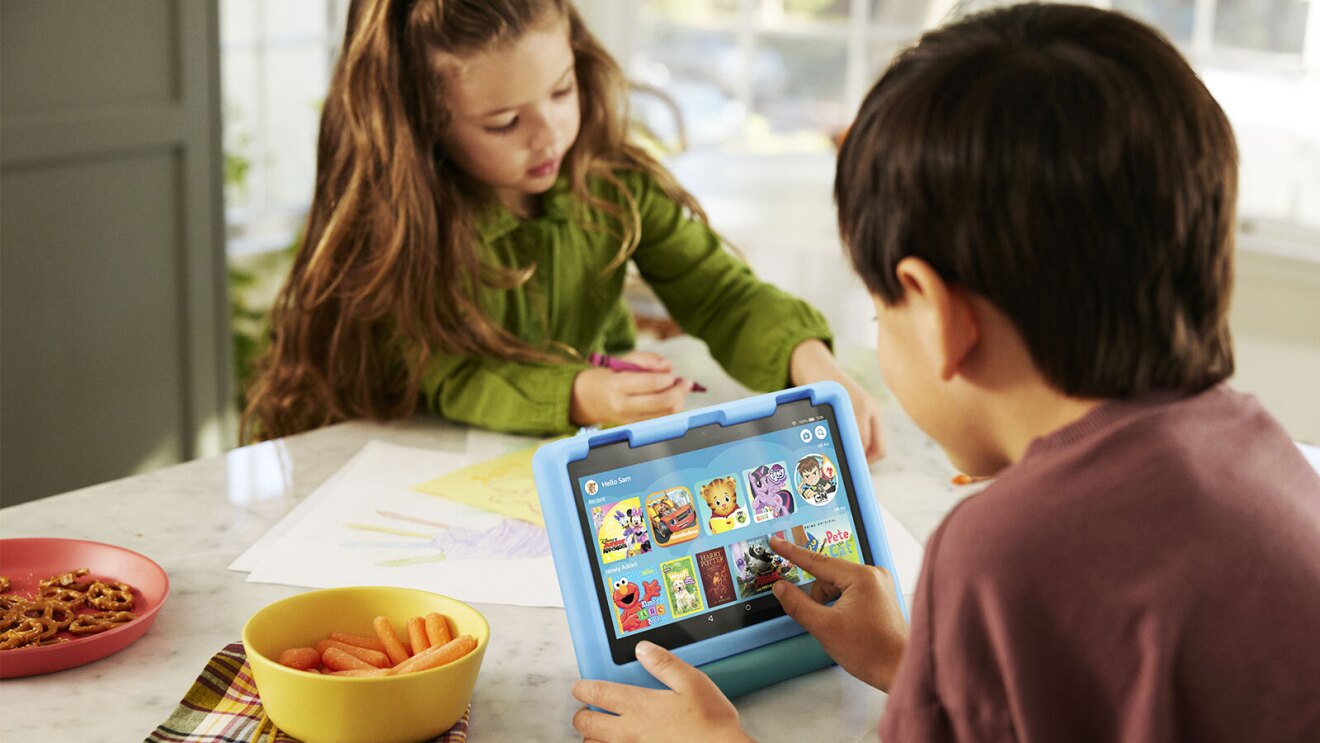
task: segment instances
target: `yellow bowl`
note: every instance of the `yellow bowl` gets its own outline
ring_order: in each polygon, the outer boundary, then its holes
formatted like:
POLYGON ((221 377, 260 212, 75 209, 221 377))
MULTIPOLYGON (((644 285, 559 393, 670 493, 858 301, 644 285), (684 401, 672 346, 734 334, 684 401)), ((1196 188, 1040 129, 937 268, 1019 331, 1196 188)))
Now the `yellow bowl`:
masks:
POLYGON ((445 731, 460 719, 468 706, 489 639, 489 627, 482 614, 460 601, 421 590, 390 587, 347 587, 306 592, 274 603, 255 613, 245 625, 242 640, 265 711, 281 730, 308 743, 388 743, 427 740, 445 731), (477 639, 476 649, 456 661, 429 670, 386 677, 338 677, 297 670, 280 665, 275 660, 284 649, 314 645, 335 631, 374 638, 372 619, 377 616, 386 616, 406 643, 406 619, 438 611, 448 616, 454 635, 470 634, 477 639))

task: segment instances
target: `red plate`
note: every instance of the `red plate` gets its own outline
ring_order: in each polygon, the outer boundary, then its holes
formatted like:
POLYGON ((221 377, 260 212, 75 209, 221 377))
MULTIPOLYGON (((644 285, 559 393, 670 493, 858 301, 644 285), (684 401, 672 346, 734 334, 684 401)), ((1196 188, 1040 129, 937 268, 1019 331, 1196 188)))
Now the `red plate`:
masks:
POLYGON ((91 576, 127 583, 134 587, 136 619, 99 634, 83 636, 65 643, 0 651, 0 678, 12 678, 52 672, 90 663, 116 653, 135 641, 146 632, 169 594, 169 579, 161 567, 145 556, 122 547, 91 541, 53 538, 0 539, 0 574, 8 577, 12 583, 9 592, 30 595, 37 591, 39 580, 83 567, 89 568, 91 576))

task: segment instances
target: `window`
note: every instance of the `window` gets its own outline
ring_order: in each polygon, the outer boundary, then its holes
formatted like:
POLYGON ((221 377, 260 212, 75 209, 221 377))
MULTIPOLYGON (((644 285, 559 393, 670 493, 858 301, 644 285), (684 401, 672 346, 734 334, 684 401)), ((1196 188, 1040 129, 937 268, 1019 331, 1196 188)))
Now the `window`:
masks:
MULTIPOLYGON (((630 75, 669 93, 680 103, 692 146, 744 152, 828 151, 828 136, 845 127, 864 93, 897 50, 915 40, 924 27, 1005 2, 903 2, 899 0, 629 0, 633 16, 612 46, 628 50, 630 75)), ((1100 0, 1094 4, 1131 14, 1163 30, 1189 58, 1234 124, 1241 155, 1239 210, 1245 245, 1320 258, 1320 0, 1100 0)), ((641 106, 638 114, 652 129, 665 127, 663 113, 641 106)))
POLYGON ((231 256, 267 251, 287 246, 299 229, 310 202, 315 171, 315 151, 321 102, 326 93, 347 7, 347 0, 221 0, 222 106, 224 121, 225 188, 227 239, 231 256))

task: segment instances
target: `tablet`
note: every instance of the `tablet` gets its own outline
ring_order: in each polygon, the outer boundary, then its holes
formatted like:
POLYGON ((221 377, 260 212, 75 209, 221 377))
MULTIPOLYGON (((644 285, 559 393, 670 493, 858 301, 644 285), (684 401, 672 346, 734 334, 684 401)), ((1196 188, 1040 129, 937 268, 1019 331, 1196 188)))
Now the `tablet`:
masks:
POLYGON ((802 628, 786 616, 769 587, 781 579, 807 588, 815 578, 771 551, 767 540, 773 535, 843 559, 893 568, 847 394, 838 384, 820 383, 553 442, 537 451, 532 464, 582 677, 658 686, 635 660, 635 645, 644 639, 670 649, 694 665, 713 664, 740 655, 739 676, 764 670, 763 679, 778 680, 774 669, 810 670, 830 662, 809 636, 804 637, 802 628), (784 652, 817 660, 810 663, 782 656, 784 652))

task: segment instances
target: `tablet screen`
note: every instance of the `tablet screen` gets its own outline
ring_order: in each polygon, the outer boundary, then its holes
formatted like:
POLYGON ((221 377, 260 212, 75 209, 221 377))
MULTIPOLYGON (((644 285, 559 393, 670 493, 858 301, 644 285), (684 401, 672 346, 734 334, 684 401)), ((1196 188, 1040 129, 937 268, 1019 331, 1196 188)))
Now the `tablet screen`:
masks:
POLYGON ((587 457, 568 465, 581 526, 591 560, 598 600, 616 664, 633 661, 635 644, 644 638, 670 649, 784 615, 769 587, 779 579, 808 585, 814 578, 769 550, 768 539, 772 534, 827 555, 871 564, 870 551, 850 485, 852 481, 831 405, 801 400, 780 405, 773 416, 724 427, 713 425, 692 429, 683 437, 633 448, 625 441, 592 448, 587 457))

